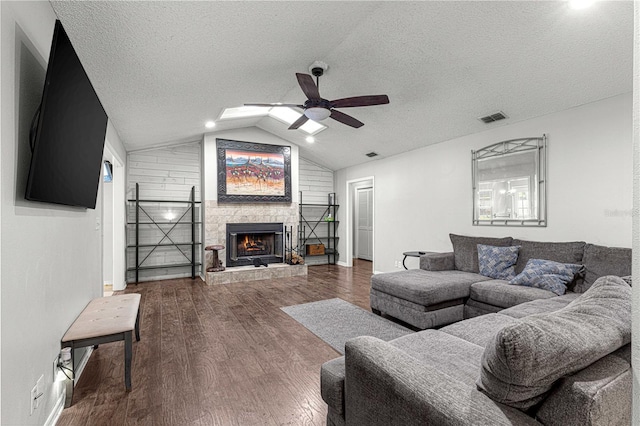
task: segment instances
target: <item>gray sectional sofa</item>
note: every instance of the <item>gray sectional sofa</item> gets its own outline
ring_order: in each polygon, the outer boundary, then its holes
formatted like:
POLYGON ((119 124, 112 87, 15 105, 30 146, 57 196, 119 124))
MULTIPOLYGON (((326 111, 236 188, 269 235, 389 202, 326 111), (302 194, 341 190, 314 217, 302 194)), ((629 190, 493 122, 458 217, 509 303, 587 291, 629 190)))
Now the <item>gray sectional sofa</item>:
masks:
MULTIPOLYGON (((328 407, 327 425, 564 425, 629 425, 631 420, 631 376, 630 353, 631 319, 631 290, 628 283, 617 276, 631 275, 631 250, 578 243, 542 243, 519 241, 524 265, 529 258, 547 258, 560 262, 578 262, 585 265, 583 272, 571 285, 572 291, 560 296, 539 288, 518 286, 481 276, 473 270, 476 238, 453 236, 454 253, 422 256, 421 269, 375 275, 372 279, 372 306, 421 328, 449 325, 412 334, 387 342, 366 335, 347 342, 345 356, 325 363, 321 371, 321 394, 328 407)), ((483 244, 495 244, 487 239, 481 239, 483 244)), ((502 241, 507 247, 515 241, 502 241)))
POLYGON ((557 294, 541 288, 511 285, 507 281, 494 279, 479 274, 477 254, 477 245, 482 244, 494 246, 520 246, 519 252, 515 266, 515 274, 521 273, 530 259, 544 259, 557 262, 584 265, 584 273, 571 283, 567 294, 583 293, 598 277, 606 275, 627 276, 631 274, 631 250, 626 248, 614 248, 580 242, 539 242, 514 239, 510 237, 500 238, 470 237, 450 234, 453 251, 446 253, 428 253, 420 257, 420 269, 377 274, 372 277, 370 295, 371 309, 376 313, 383 313, 401 320, 419 329, 439 327, 479 315, 497 312, 529 301, 556 298, 557 294))

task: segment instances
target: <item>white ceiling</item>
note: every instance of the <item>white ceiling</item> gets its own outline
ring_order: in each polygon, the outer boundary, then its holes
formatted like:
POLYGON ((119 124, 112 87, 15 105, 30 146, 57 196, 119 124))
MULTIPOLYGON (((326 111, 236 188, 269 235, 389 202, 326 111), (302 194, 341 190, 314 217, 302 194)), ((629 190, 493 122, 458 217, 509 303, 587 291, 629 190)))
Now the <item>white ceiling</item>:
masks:
POLYGON ((329 128, 317 135, 315 144, 305 142, 305 134, 269 117, 218 123, 217 129, 256 126, 300 146, 301 156, 335 170, 372 160, 363 154, 374 150, 384 157, 451 139, 632 91, 633 2, 600 2, 585 10, 572 10, 566 2, 458 2, 450 1, 416 2, 286 1, 269 2, 52 2, 53 8, 64 25, 109 116, 129 151, 173 142, 198 140, 206 131, 204 122, 218 117, 223 109, 249 102, 303 103, 305 98, 296 81, 295 72, 306 72, 313 61, 322 60, 331 66, 320 82, 320 94, 327 99, 372 94, 388 94, 390 105, 342 109, 366 124, 357 130, 329 119, 324 122, 329 128), (503 110, 510 118, 486 126, 477 117, 503 110))

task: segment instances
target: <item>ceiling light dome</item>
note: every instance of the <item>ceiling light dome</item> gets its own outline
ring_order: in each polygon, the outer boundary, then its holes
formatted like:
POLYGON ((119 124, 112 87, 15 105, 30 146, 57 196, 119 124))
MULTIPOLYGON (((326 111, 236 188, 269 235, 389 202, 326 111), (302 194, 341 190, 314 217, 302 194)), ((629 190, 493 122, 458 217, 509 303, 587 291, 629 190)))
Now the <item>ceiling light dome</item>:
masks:
POLYGON ((321 121, 327 118, 331 115, 331 111, 328 109, 320 107, 312 107, 308 108, 304 111, 304 115, 308 118, 315 121, 321 121))

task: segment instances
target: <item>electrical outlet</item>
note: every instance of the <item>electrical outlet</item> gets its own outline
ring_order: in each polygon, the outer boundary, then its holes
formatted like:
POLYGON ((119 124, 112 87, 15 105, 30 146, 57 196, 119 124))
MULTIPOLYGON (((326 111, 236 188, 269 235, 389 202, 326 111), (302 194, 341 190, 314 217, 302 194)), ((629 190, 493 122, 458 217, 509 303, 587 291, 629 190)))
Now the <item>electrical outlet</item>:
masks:
POLYGON ((32 389, 30 393, 30 415, 32 415, 34 411, 37 407, 36 406, 38 398, 37 399, 38 391, 37 393, 38 389, 37 383, 32 389))
POLYGON ((41 375, 36 384, 32 389, 30 393, 30 415, 32 415, 35 410, 38 409, 40 400, 43 395, 44 385, 44 375, 41 375))

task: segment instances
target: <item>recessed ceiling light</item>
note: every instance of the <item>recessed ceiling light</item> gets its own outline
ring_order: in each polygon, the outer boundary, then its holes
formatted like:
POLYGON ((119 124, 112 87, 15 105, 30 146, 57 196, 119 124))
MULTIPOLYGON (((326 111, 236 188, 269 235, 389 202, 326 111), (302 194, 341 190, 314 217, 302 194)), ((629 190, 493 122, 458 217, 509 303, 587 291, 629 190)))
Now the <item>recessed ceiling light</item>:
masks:
POLYGON ((215 127, 215 125, 216 125, 214 121, 208 121, 205 123, 205 127, 210 129, 215 127))
POLYGON ((570 0, 570 4, 571 8, 578 10, 583 9, 585 9, 591 6, 595 3, 595 0, 570 0))
POLYGON ((306 136, 306 141, 309 143, 313 143, 315 142, 315 138, 312 136, 308 136, 307 138, 306 136))

